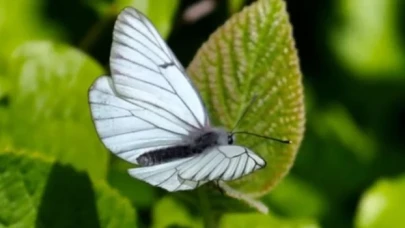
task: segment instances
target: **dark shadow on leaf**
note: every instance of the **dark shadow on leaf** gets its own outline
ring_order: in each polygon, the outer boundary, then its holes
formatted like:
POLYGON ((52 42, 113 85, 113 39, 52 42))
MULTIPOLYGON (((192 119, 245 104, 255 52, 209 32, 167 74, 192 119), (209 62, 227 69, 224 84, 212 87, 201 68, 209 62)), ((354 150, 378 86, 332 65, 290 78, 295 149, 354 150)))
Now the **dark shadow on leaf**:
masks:
POLYGON ((0 97, 0 107, 8 107, 10 102, 9 96, 3 96, 5 97, 0 97))
POLYGON ((41 200, 36 221, 36 228, 42 228, 55 227, 62 228, 81 227, 92 228, 96 228, 100 227, 98 216, 94 191, 89 177, 84 173, 75 171, 73 168, 55 164, 52 168, 47 182, 45 187, 43 196, 41 200))

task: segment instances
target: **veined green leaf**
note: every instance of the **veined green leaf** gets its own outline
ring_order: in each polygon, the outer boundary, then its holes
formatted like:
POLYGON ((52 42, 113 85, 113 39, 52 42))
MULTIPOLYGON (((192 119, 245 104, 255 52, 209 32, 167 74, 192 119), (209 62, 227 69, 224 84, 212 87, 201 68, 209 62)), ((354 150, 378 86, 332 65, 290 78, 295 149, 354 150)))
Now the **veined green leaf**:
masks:
POLYGON ((13 146, 17 148, 26 148, 41 151, 62 161, 72 164, 77 168, 87 170, 94 177, 105 177, 109 155, 98 138, 91 119, 88 105, 87 92, 94 79, 103 73, 102 67, 92 59, 80 51, 65 45, 45 41, 43 42, 29 42, 16 49, 8 65, 8 76, 10 80, 10 92, 9 106, 7 110, 7 120, 3 122, 5 126, 0 126, 0 134, 11 138, 13 146))
POLYGON ((243 130, 277 138, 291 140, 293 144, 284 144, 251 136, 237 135, 236 143, 247 146, 262 156, 267 161, 267 167, 253 174, 234 182, 233 185, 245 191, 263 194, 269 191, 290 169, 302 139, 304 130, 304 116, 303 91, 297 54, 292 36, 292 29, 288 17, 284 0, 259 0, 232 17, 223 26, 218 29, 200 49, 187 70, 201 93, 214 124, 232 129, 253 96, 257 94, 257 100, 250 108, 237 130, 243 130))
POLYGON ((120 227, 135 227, 135 212, 128 201, 101 181, 92 182, 87 173, 77 171, 71 167, 60 164, 40 153, 35 152, 2 150, 0 154, 0 227, 82 227, 103 227, 107 228, 120 227))
POLYGON ((360 228, 378 228, 403 227, 405 224, 404 220, 405 210, 405 206, 403 202, 405 202, 405 175, 394 179, 382 179, 372 186, 363 196, 360 202, 355 221, 355 227, 360 228))

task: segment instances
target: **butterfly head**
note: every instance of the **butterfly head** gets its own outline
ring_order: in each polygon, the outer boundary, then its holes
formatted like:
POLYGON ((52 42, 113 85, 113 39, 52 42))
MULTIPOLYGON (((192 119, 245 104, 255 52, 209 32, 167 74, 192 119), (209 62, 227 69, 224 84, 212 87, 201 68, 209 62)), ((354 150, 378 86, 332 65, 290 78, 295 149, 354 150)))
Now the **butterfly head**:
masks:
POLYGON ((232 133, 228 133, 228 134, 227 138, 228 137, 227 141, 228 139, 228 144, 231 145, 234 143, 235 139, 235 135, 232 133))

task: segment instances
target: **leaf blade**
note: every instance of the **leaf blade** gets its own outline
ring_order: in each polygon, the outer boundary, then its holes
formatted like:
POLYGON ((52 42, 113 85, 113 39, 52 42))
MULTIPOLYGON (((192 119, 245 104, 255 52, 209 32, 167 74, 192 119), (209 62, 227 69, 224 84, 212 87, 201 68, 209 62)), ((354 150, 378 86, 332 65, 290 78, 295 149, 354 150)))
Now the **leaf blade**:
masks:
POLYGON ((9 104, 4 110, 9 119, 0 128, 1 135, 11 139, 10 144, 17 148, 32 149, 46 154, 73 165, 77 168, 88 170, 92 177, 98 178, 106 176, 108 157, 108 153, 98 138, 91 119, 88 105, 87 92, 94 79, 102 74, 104 70, 97 62, 78 50, 63 44, 45 41, 34 41, 25 43, 16 50, 8 63, 8 77, 10 81, 9 98, 9 104))
POLYGON ((255 3, 236 14, 214 33, 198 52, 188 68, 188 72, 198 88, 206 103, 208 109, 212 112, 211 118, 216 125, 221 125, 231 129, 254 94, 258 95, 258 101, 253 105, 240 125, 241 129, 278 138, 293 140, 291 145, 281 145, 276 142, 261 142, 260 140, 239 136, 237 144, 249 145, 268 162, 267 167, 263 170, 234 182, 234 186, 249 192, 254 192, 261 195, 267 192, 287 173, 293 162, 303 136, 305 122, 303 100, 303 91, 298 59, 292 35, 292 31, 286 11, 285 2, 278 0, 262 0, 255 3), (265 121, 259 121, 260 117, 265 117, 265 121), (247 182, 255 184, 242 185, 247 182))
POLYGON ((119 195, 102 181, 93 182, 85 172, 78 171, 69 166, 60 164, 38 152, 9 150, 0 150, 0 201, 3 205, 0 209, 0 218, 3 224, 12 227, 122 227, 135 227, 136 216, 134 210, 131 206, 129 201, 119 195))

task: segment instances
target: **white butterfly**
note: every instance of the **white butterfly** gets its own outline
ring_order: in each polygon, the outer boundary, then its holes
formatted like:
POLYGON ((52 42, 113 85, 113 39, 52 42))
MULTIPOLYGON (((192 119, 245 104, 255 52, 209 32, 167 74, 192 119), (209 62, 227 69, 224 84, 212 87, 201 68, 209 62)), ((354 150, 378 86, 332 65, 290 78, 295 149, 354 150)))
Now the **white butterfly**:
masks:
POLYGON ((126 8, 119 15, 114 28, 110 61, 110 65, 112 77, 104 76, 98 78, 91 87, 89 93, 89 99, 92 116, 99 136, 107 148, 122 159, 141 166, 129 170, 129 174, 152 185, 161 187, 169 191, 190 190, 210 181, 225 181, 234 180, 264 167, 266 163, 262 158, 247 148, 233 144, 233 135, 220 128, 212 127, 201 98, 189 79, 184 69, 158 33, 150 21, 140 12, 132 8, 126 8))

